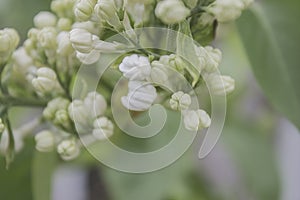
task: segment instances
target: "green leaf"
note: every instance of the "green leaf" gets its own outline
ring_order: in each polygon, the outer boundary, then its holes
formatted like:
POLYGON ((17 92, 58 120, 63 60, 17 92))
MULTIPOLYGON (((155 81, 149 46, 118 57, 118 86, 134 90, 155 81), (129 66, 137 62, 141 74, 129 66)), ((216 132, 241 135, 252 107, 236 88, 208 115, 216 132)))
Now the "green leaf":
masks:
POLYGON ((56 165, 57 159, 56 153, 55 152, 47 153, 41 153, 36 151, 35 155, 33 159, 32 168, 32 179, 33 195, 33 199, 36 200, 50 200, 52 199, 51 194, 52 176, 56 165))
POLYGON ((300 51, 300 47, 298 40, 300 33, 300 28, 299 24, 300 14, 299 10, 300 4, 300 0, 289 0, 285 1, 277 0, 271 1, 260 1, 253 6, 251 10, 245 11, 242 17, 236 22, 243 42, 255 75, 266 95, 275 108, 290 119, 300 129, 300 90, 299 79, 300 69, 299 65, 300 51))

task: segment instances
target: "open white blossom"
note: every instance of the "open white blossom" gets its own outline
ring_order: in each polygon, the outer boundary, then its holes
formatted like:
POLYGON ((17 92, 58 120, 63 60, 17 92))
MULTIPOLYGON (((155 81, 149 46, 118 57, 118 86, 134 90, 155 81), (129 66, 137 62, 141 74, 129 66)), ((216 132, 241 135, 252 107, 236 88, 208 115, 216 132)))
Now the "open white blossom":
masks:
POLYGON ((60 155, 63 160, 68 161, 72 160, 78 157, 80 152, 80 148, 75 139, 66 139, 68 140, 63 140, 57 147, 57 151, 59 155, 60 155))
POLYGON ((106 139, 112 135, 114 130, 114 126, 113 124, 108 118, 104 117, 99 117, 101 118, 96 119, 93 124, 94 128, 92 133, 96 139, 101 140, 106 139))
POLYGON ((42 29, 42 28, 47 27, 52 27, 56 26, 57 19, 55 15, 52 13, 47 11, 43 11, 41 12, 40 12, 35 16, 33 20, 34 22, 35 27, 42 29))
POLYGON ((121 100, 122 103, 127 109, 135 111, 143 111, 147 110, 151 107, 155 100, 157 96, 156 90, 155 87, 150 84, 144 82, 136 81, 130 81, 128 85, 129 89, 127 96, 122 97, 121 100))
POLYGON ((207 128, 210 126, 211 122, 211 120, 209 116, 204 110, 199 109, 197 110, 188 110, 183 113, 184 120, 184 124, 186 129, 192 131, 196 131, 200 129, 207 128))
POLYGON ((166 24, 173 24, 178 23, 182 21, 187 18, 190 14, 190 10, 189 9, 185 7, 184 3, 180 0, 163 0, 159 2, 158 2, 157 6, 155 10, 155 14, 160 20, 166 24))
POLYGON ((50 131, 45 130, 40 132, 35 136, 36 148, 37 150, 41 152, 50 152, 54 149, 55 143, 55 138, 54 134, 50 131))
POLYGON ((185 93, 181 91, 174 93, 171 98, 169 104, 170 102, 170 105, 173 110, 184 110, 188 109, 191 104, 191 99, 190 95, 185 93))
POLYGON ((143 56, 140 56, 136 54, 133 54, 133 55, 125 57, 119 67, 120 71, 123 72, 124 76, 130 80, 142 81, 147 79, 150 75, 151 71, 151 66, 148 58, 143 56))

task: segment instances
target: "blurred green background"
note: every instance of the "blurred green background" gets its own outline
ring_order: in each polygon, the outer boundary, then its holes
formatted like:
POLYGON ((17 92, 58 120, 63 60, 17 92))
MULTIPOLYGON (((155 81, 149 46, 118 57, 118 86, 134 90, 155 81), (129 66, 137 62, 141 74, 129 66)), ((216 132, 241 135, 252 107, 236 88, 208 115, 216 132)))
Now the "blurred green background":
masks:
MULTIPOLYGON (((222 49, 224 56, 221 68, 222 73, 233 76, 236 81, 236 89, 234 93, 228 96, 227 118, 221 138, 213 152, 206 158, 202 160, 197 159, 198 148, 201 143, 202 136, 197 137, 194 143, 187 153, 179 160, 169 167, 153 173, 138 175, 127 174, 118 172, 101 165, 86 154, 74 162, 57 166, 52 162, 54 155, 35 154, 33 140, 28 140, 26 147, 16 158, 10 169, 6 171, 4 158, 0 158, 0 199, 19 200, 45 200, 49 199, 60 200, 94 200, 98 199, 125 200, 277 200, 299 200, 300 174, 300 135, 295 127, 273 109, 275 108, 286 116, 299 127, 300 103, 297 79, 299 75, 299 63, 295 61, 300 51, 296 39, 300 36, 298 23, 300 3, 295 0, 290 0, 283 2, 278 0, 262 1, 257 2, 252 11, 247 11, 236 24, 221 25, 218 29, 218 33, 214 45, 222 49)), ((50 0, 0 0, 0 28, 9 27, 17 28, 23 40, 28 30, 32 25, 33 16, 42 10, 49 10, 50 0)), ((19 120, 15 118, 15 125, 19 120)), ((170 133, 173 127, 169 127, 170 133)))

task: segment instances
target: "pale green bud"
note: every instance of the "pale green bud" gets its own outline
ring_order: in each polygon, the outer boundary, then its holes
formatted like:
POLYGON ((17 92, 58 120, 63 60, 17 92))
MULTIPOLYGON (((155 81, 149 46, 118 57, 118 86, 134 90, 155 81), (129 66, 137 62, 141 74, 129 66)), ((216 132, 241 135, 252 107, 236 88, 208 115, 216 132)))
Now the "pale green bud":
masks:
POLYGON ((44 117, 49 120, 53 120, 55 118, 56 114, 57 111, 62 110, 67 110, 68 106, 69 106, 70 102, 69 100, 61 97, 59 97, 52 100, 48 103, 46 108, 44 109, 43 114, 44 117))
POLYGON ((57 147, 57 151, 59 155, 60 155, 63 160, 67 161, 72 160, 78 157, 80 152, 80 150, 79 146, 76 141, 76 139, 69 139, 62 141, 57 147))
POLYGON ((53 121, 54 124, 65 128, 67 129, 71 128, 70 120, 67 110, 63 109, 60 110, 59 110, 55 113, 55 117, 53 121))
POLYGON ((45 27, 47 28, 43 28, 38 34, 38 41, 42 48, 49 49, 54 49, 58 46, 57 45, 56 41, 57 33, 55 29, 56 28, 50 27, 45 27))
POLYGON ((53 0, 51 3, 51 10, 55 13, 61 18, 68 18, 72 19, 74 16, 74 6, 76 2, 76 0, 53 0))
POLYGON ((72 27, 72 21, 70 19, 66 18, 60 18, 57 23, 58 30, 59 29, 62 31, 69 31, 72 27))
POLYGON ((57 90, 58 86, 57 77, 55 72, 51 69, 46 67, 43 67, 37 70, 37 77, 32 80, 32 84, 35 89, 38 93, 45 94, 50 93, 57 90))
POLYGON ((190 15, 190 11, 189 9, 185 7, 184 3, 180 0, 163 0, 158 3, 156 7, 155 12, 156 17, 160 19, 163 23, 168 24, 175 24, 180 22, 184 20, 190 15))
POLYGON ((45 130, 40 132, 35 136, 36 148, 37 150, 41 152, 49 152, 53 151, 55 144, 55 138, 54 134, 50 131, 45 130))
POLYGON ((204 110, 199 109, 197 110, 188 110, 183 113, 184 120, 184 124, 186 129, 192 131, 196 131, 200 129, 207 128, 210 126, 211 122, 211 120, 209 116, 204 110))
POLYGON ((56 25, 57 19, 55 15, 53 13, 45 11, 41 11, 43 12, 40 12, 35 16, 33 20, 34 22, 35 27, 39 28, 40 29, 47 27, 55 27, 56 25))
POLYGON ((75 6, 75 10, 74 11, 76 18, 80 21, 88 21, 90 18, 94 10, 94 8, 97 2, 97 0, 79 0, 75 6))
POLYGON ((107 139, 112 135, 114 130, 114 126, 112 122, 107 118, 106 117, 102 117, 97 119, 96 119, 93 124, 94 128, 92 134, 93 132, 94 137, 99 140, 107 139))
POLYGON ((167 55, 161 56, 159 62, 174 69, 179 72, 182 72, 185 67, 185 64, 182 59, 178 56, 174 54, 169 54, 171 55, 167 55))
POLYGON ((169 104, 170 102, 170 105, 173 110, 184 110, 188 109, 191 104, 191 99, 190 95, 185 93, 181 91, 174 93, 171 98, 169 104))
POLYGON ((0 134, 2 134, 4 132, 5 128, 4 122, 3 124, 1 117, 0 119, 0 134))
POLYGON ((212 94, 219 95, 225 95, 231 92, 235 89, 235 80, 229 76, 223 76, 212 74, 210 76, 209 74, 205 80, 209 89, 212 94))
POLYGON ((16 48, 18 44, 20 39, 18 34, 14 29, 6 28, 2 30, 0 30, 0 64, 6 62, 9 58, 12 53, 16 48))

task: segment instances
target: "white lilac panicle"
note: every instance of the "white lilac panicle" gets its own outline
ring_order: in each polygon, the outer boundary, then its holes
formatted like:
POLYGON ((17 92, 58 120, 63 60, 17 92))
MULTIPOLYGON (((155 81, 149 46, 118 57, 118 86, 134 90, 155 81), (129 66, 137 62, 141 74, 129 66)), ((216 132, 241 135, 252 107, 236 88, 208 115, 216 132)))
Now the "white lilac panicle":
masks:
POLYGON ((211 4, 207 9, 207 13, 208 12, 212 14, 216 17, 218 21, 222 23, 232 21, 240 17, 242 10, 246 8, 245 7, 246 3, 245 3, 241 0, 217 0, 211 4))
POLYGON ((43 94, 48 94, 56 92, 61 92, 61 89, 57 80, 57 77, 55 72, 51 69, 47 67, 42 67, 37 70, 37 77, 32 80, 32 84, 36 91, 37 92, 43 94))
POLYGON ((47 27, 55 27, 57 22, 57 18, 56 17, 53 13, 47 11, 44 11, 40 12, 35 16, 33 20, 35 27, 36 27, 40 29, 47 27))
POLYGON ((60 155, 63 160, 68 161, 72 160, 78 157, 80 152, 80 148, 75 138, 71 138, 73 139, 67 139, 62 141, 57 147, 57 151, 59 155, 60 155))
POLYGON ((137 111, 143 111, 147 110, 151 107, 155 100, 157 96, 156 90, 154 86, 148 83, 137 81, 130 81, 128 85, 129 89, 127 96, 123 96, 121 99, 122 104, 128 109, 130 110, 137 111))
POLYGON ((1 64, 7 61, 12 53, 16 48, 18 44, 20 39, 18 34, 14 29, 6 28, 1 30, 0 31, 0 64, 1 64))
POLYGON ((147 79, 150 75, 151 71, 151 66, 148 58, 143 56, 140 56, 136 54, 133 54, 133 55, 125 57, 119 67, 120 71, 123 72, 124 76, 130 80, 143 81, 147 79))
POLYGON ((174 93, 171 98, 169 102, 170 103, 170 107, 174 110, 184 110, 188 109, 191 104, 191 99, 190 95, 185 93, 181 91, 174 93))
POLYGON ((114 130, 114 126, 113 124, 108 118, 104 117, 99 117, 101 118, 96 119, 93 124, 94 128, 92 133, 96 139, 101 140, 107 139, 112 135, 114 130))
POLYGON ((190 15, 190 11, 189 9, 185 7, 184 3, 180 0, 161 0, 157 5, 155 10, 155 14, 163 23, 168 24, 173 24, 178 23, 184 20, 190 15))
POLYGON ((203 110, 197 109, 199 110, 188 110, 183 113, 184 120, 184 124, 186 129, 192 131, 196 131, 200 129, 207 128, 210 126, 211 122, 211 120, 208 114, 203 110))
POLYGON ((206 82, 208 87, 209 87, 210 92, 215 95, 225 95, 233 91, 235 87, 235 80, 229 76, 225 76, 214 74, 210 74, 212 75, 208 75, 205 79, 206 82))
POLYGON ((36 145, 36 149, 41 152, 50 152, 54 150, 55 143, 55 141, 56 143, 54 134, 51 131, 45 130, 36 134, 35 139, 36 145))

